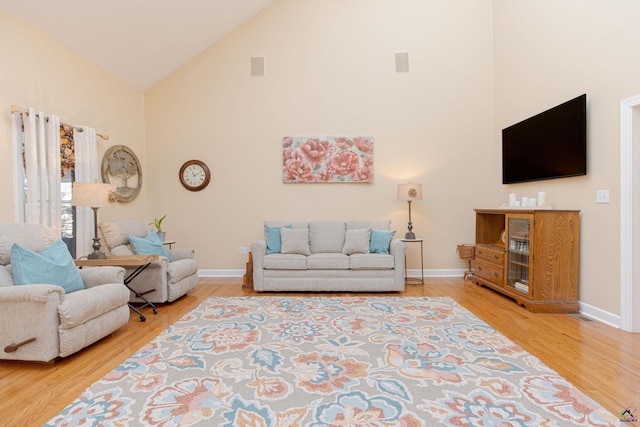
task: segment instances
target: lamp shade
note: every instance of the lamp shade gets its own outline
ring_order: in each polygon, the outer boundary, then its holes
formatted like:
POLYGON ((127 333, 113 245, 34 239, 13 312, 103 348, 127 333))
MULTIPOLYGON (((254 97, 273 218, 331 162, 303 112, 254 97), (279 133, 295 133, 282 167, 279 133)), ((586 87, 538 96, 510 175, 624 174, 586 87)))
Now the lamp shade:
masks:
POLYGON ((72 205, 77 206, 86 206, 94 208, 108 207, 113 205, 116 203, 116 199, 112 196, 116 190, 114 184, 81 182, 74 182, 72 194, 72 205))
POLYGON ((422 195, 422 184, 416 183, 409 183, 405 184, 399 184, 398 187, 397 196, 398 200, 408 201, 417 200, 422 200, 423 196, 422 195))

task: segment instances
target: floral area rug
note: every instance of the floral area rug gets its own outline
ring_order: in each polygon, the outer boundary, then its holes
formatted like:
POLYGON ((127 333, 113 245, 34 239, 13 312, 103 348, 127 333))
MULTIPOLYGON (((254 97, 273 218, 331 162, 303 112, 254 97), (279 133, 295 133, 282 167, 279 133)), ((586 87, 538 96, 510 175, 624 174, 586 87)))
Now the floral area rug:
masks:
POLYGON ((48 422, 47 426, 278 426, 377 426, 607 426, 616 425, 618 419, 526 351, 449 298, 371 297, 328 298, 324 297, 245 297, 208 299, 87 390, 79 398, 48 422))

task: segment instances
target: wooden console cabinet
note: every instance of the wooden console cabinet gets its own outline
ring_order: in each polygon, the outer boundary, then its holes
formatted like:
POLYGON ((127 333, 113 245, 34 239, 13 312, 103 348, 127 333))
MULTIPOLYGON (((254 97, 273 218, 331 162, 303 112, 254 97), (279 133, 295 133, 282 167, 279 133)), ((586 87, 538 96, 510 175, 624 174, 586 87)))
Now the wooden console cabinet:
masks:
POLYGON ((533 209, 476 209, 476 241, 474 282, 479 285, 487 286, 512 298, 531 312, 562 313, 574 313, 579 311, 578 296, 579 252, 579 210, 541 210, 533 209))

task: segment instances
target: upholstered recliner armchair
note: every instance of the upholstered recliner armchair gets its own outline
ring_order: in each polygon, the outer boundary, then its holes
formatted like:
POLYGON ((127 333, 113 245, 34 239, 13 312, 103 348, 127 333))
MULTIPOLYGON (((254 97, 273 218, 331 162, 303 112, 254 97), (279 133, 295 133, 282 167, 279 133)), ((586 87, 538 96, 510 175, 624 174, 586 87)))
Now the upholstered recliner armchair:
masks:
POLYGON ((125 269, 118 267, 103 267, 77 270, 66 247, 50 228, 35 224, 0 224, 0 359, 49 362, 59 357, 66 357, 107 336, 128 322, 130 314, 128 305, 129 292, 123 283, 125 269), (18 272, 33 269, 14 252, 14 266, 11 265, 13 243, 20 245, 22 253, 31 253, 37 262, 44 253, 50 253, 52 248, 57 248, 57 254, 67 257, 65 267, 75 280, 82 279, 77 290, 68 292, 60 285, 49 284, 67 276, 56 271, 59 264, 53 261, 51 265, 44 262, 39 263, 42 270, 52 280, 45 283, 25 284, 18 272))
MULTIPOLYGON (((178 248, 166 250, 171 258, 171 262, 166 256, 161 256, 159 260, 152 263, 130 282, 129 286, 150 302, 157 303, 171 302, 186 294, 198 284, 198 265, 194 257, 194 249, 178 248)), ((142 239, 148 235, 147 226, 141 221, 134 219, 116 219, 99 223, 99 236, 101 240, 101 250, 108 255, 131 255, 135 254, 128 236, 132 236, 142 239)), ((145 302, 132 293, 131 294, 131 302, 145 302)), ((128 267, 127 274, 131 273, 136 268, 128 267)))

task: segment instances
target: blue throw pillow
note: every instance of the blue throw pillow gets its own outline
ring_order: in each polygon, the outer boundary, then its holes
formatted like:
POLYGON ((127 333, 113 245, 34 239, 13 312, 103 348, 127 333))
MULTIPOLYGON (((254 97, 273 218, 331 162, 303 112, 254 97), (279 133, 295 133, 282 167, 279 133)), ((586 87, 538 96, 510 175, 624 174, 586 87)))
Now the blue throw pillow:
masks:
POLYGON ((15 285, 40 284, 52 284, 64 287, 65 293, 69 293, 86 288, 72 257, 62 239, 58 239, 51 245, 38 253, 16 243, 12 245, 10 253, 11 268, 15 285))
POLYGON ((280 253, 282 244, 281 239, 280 228, 287 228, 291 229, 293 226, 289 225, 282 227, 272 227, 265 225, 265 238, 267 245, 267 254, 280 253))
POLYGON ((156 254, 168 258, 169 262, 173 261, 169 253, 164 246, 161 240, 155 231, 151 231, 145 238, 142 238, 131 235, 128 236, 134 253, 143 255, 156 254))
POLYGON ((390 243, 392 239, 396 232, 395 230, 377 230, 375 229, 371 231, 370 240, 370 246, 369 251, 370 253, 389 254, 390 252, 390 243))

